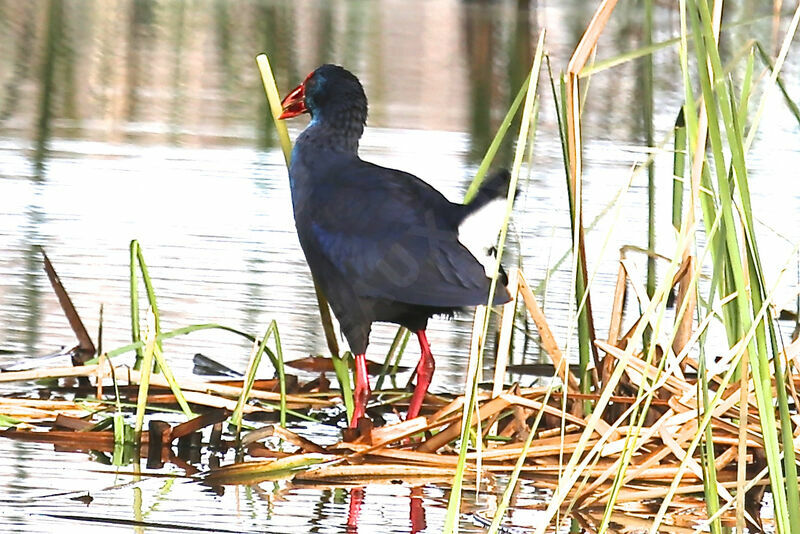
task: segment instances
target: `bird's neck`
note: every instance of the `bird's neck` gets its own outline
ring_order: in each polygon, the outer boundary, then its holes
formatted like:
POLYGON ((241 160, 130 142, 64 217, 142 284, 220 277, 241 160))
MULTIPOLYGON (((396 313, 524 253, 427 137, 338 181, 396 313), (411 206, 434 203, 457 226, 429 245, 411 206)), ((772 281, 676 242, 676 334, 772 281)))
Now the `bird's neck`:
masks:
POLYGON ((359 141, 364 129, 365 114, 356 109, 345 109, 314 116, 311 122, 298 139, 298 143, 300 143, 338 152, 348 152, 354 154, 358 153, 359 141))

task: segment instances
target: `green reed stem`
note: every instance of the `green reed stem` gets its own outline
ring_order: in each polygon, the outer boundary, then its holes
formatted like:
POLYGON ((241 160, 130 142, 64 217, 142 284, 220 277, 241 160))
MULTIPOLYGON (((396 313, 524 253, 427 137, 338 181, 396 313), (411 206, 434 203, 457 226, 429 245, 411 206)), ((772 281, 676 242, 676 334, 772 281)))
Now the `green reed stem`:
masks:
POLYGON ((237 434, 240 432, 243 418, 243 412, 253 387, 257 371, 263 355, 267 349, 267 344, 270 338, 274 338, 277 364, 276 369, 279 381, 280 397, 280 425, 286 427, 286 389, 285 372, 280 338, 276 321, 272 319, 260 343, 255 346, 250 358, 243 382, 243 386, 232 415, 231 422, 237 429, 237 434))
MULTIPOLYGON (((292 149, 292 144, 285 123, 278 118, 282 112, 281 101, 270 65, 266 54, 259 54, 256 59, 269 104, 272 116, 281 145, 287 169, 290 165, 292 149)), ((338 355, 340 351, 327 300, 314 279, 315 294, 317 299, 321 322, 329 350, 332 356, 338 355)))
MULTIPOLYGON (((476 407, 477 389, 482 369, 483 340, 486 338, 491 308, 497 285, 497 278, 509 221, 515 196, 516 188, 527 145, 533 114, 537 83, 543 57, 545 32, 541 31, 530 74, 528 78, 525 100, 512 170, 504 220, 498 241, 497 256, 489 291, 487 308, 478 343, 478 354, 474 372, 467 380, 467 395, 462 413, 462 431, 460 439, 459 457, 448 503, 443 532, 449 534, 456 532, 461 500, 464 473, 466 469, 466 458, 472 426, 472 417, 476 407)), ((480 435, 476 435, 476 442, 480 440, 480 435)))

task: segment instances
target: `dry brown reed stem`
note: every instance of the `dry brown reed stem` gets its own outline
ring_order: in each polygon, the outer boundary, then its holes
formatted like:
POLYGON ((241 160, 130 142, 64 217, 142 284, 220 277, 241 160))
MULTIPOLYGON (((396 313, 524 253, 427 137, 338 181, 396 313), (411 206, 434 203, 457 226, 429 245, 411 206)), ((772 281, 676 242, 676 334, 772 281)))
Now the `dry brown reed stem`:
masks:
MULTIPOLYGON (((453 422, 461 420, 462 416, 460 412, 456 412, 432 424, 428 424, 422 416, 412 420, 401 422, 394 425, 388 425, 377 429, 373 428, 368 436, 359 440, 354 443, 350 442, 340 444, 341 448, 348 450, 357 450, 345 458, 349 461, 361 462, 363 457, 371 452, 402 443, 413 435, 420 434, 453 422), (387 437, 387 439, 381 440, 381 437, 387 437), (383 434, 376 434, 376 432, 383 432, 383 434), (367 448, 358 448, 362 446, 367 448)), ((463 395, 461 399, 463 406, 463 395)))
MULTIPOLYGON (((453 422, 443 430, 423 443, 417 450, 424 452, 432 452, 437 450, 459 436, 461 432, 461 424, 460 419, 453 422)), ((478 408, 478 416, 476 419, 485 419, 495 414, 508 407, 511 404, 501 396, 496 399, 491 400, 478 408)), ((477 426, 477 420, 472 424, 477 426)))
POLYGON ((519 290, 522 296, 527 309, 537 328, 542 342, 542 346, 550 358, 562 383, 566 384, 570 392, 576 393, 580 392, 580 388, 578 380, 569 369, 567 360, 563 355, 554 337, 547 321, 544 315, 539 307, 535 297, 526 280, 523 273, 519 272, 519 290))
MULTIPOLYGON (((586 423, 585 419, 568 413, 564 413, 561 409, 535 400, 525 398, 517 395, 505 394, 499 396, 514 405, 526 407, 535 410, 542 410, 544 412, 577 424, 581 427, 585 427, 586 423)), ((595 431, 600 435, 605 434, 610 428, 608 424, 604 421, 600 420, 595 426, 595 431)), ((614 431, 611 436, 618 437, 618 433, 614 431)))
POLYGON ((610 345, 617 345, 619 339, 624 310, 624 306, 627 286, 626 281, 626 271, 622 261, 624 258, 624 252, 620 250, 620 260, 612 304, 611 316, 609 326, 607 340, 610 345))
POLYGON ((54 424, 54 427, 65 429, 83 431, 92 429, 96 425, 88 419, 90 418, 76 417, 64 414, 57 414, 54 424))
MULTIPOLYGON (((179 382, 183 391, 196 391, 236 398, 240 396, 242 391, 242 387, 223 385, 193 378, 181 377, 179 382)), ((287 405, 292 407, 309 406, 331 406, 331 401, 296 395, 286 395, 287 405)), ((138 384, 141 379, 141 373, 132 369, 123 369, 117 373, 117 380, 125 379, 132 384, 138 384)), ((251 391, 250 397, 267 401, 280 401, 280 394, 255 389, 251 391)), ((151 375, 150 386, 170 387, 167 381, 162 375, 151 375)))
POLYGON ((97 399, 102 398, 103 383, 106 377, 113 378, 111 372, 113 369, 113 364, 108 364, 108 359, 105 353, 98 356, 97 372, 94 374, 95 380, 95 385, 96 389, 95 394, 97 399))
POLYGON ((89 377, 93 376, 100 370, 100 364, 95 365, 75 366, 53 367, 22 371, 18 371, 0 372, 0 383, 7 382, 25 381, 58 378, 89 377))
POLYGON ((676 354, 680 354, 686 346, 692 335, 692 329, 696 304, 696 293, 690 290, 692 286, 691 279, 694 272, 694 264, 695 260, 690 248, 684 248, 681 268, 682 276, 679 282, 675 303, 676 309, 682 309, 684 301, 687 301, 683 315, 678 323, 672 344, 672 349, 676 354))
POLYGON ((327 465, 303 472, 297 479, 304 480, 330 480, 334 479, 340 482, 351 482, 358 485, 362 485, 366 482, 371 481, 402 479, 406 477, 439 478, 450 480, 453 474, 453 467, 413 466, 398 464, 366 464, 350 465, 345 464, 327 465))
POLYGON ((406 437, 412 435, 422 432, 430 428, 425 417, 418 417, 413 419, 405 421, 399 424, 375 428, 371 431, 371 440, 373 444, 390 443, 406 437))
POLYGON ((242 437, 242 444, 246 445, 267 437, 276 436, 300 448, 307 453, 329 454, 328 450, 297 434, 279 425, 268 425, 268 426, 249 432, 242 437))
MULTIPOLYGON (((613 395, 609 398, 609 402, 620 404, 631 404, 638 401, 634 396, 613 395)), ((568 395, 575 400, 589 400, 598 401, 602 394, 597 393, 585 394, 578 393, 568 395)), ((670 406, 669 400, 663 399, 652 399, 650 404, 654 406, 670 406)), ((564 394, 559 391, 553 391, 550 395, 554 398, 559 398, 564 394)))
MULTIPOLYGON (((649 454, 645 454, 637 465, 629 467, 626 477, 626 481, 635 480, 659 466, 662 460, 670 454, 669 449, 662 447, 649 454)), ((619 464, 616 460, 608 469, 593 482, 581 491, 577 497, 575 503, 578 507, 591 504, 598 501, 603 493, 592 497, 593 493, 599 490, 601 486, 614 477, 619 469, 619 464)), ((643 429, 639 439, 640 449, 644 449, 658 429, 668 418, 669 414, 665 414, 651 427, 643 429)), ((619 454, 626 442, 621 439, 614 443, 609 443, 603 450, 601 455, 619 454)))
POLYGON ((103 406, 99 403, 90 402, 82 403, 77 403, 72 401, 46 400, 23 398, 0 397, 0 408, 3 414, 7 414, 7 410, 12 410, 19 407, 30 408, 49 411, 74 410, 93 411, 103 406))
POLYGON ((78 403, 70 401, 62 401, 0 397, 0 413, 8 417, 24 421, 38 421, 51 420, 58 414, 79 418, 84 417, 104 406, 98 403, 78 403))
MULTIPOLYGON (((110 431, 90 432, 79 432, 68 430, 51 430, 47 432, 19 431, 15 430, 0 430, 0 436, 21 441, 25 441, 41 443, 51 443, 65 449, 84 450, 114 450, 114 433, 110 431)), ((149 434, 146 431, 142 433, 141 442, 145 446, 149 440, 149 434)))
MULTIPOLYGON (((631 358, 626 368, 626 372, 633 383, 638 385, 641 381, 642 375, 645 375, 650 382, 654 381, 660 374, 660 380, 664 381, 663 387, 667 388, 671 393, 679 395, 692 390, 692 387, 687 383, 673 376, 669 376, 652 365, 641 359, 635 358, 631 358)), ((600 340, 596 340, 595 345, 600 349, 617 359, 624 359, 624 350, 600 340)))
POLYGON ((92 358, 95 353, 95 347, 93 342, 59 277, 51 263, 43 248, 39 247, 42 255, 44 264, 44 269, 70 326, 77 339, 79 344, 73 357, 73 361, 77 363, 82 363, 92 358))
POLYGON ((794 364, 796 367, 800 368, 800 338, 797 338, 784 348, 782 354, 782 358, 786 360, 786 365, 788 371, 790 368, 790 364, 794 364))
MULTIPOLYGON (((582 195, 581 178, 582 174, 581 151, 580 107, 579 74, 586 64, 615 7, 617 0, 603 0, 593 16, 586 30, 569 61, 566 76, 566 99, 567 149, 570 173, 569 182, 575 218, 574 223, 577 227, 577 249, 580 261, 578 262, 584 281, 589 281, 586 257, 584 232, 582 219, 582 195)), ((590 339, 596 339, 593 321, 590 293, 587 285, 585 299, 585 307, 588 323, 590 339)), ((593 345, 591 349, 595 363, 595 374, 601 366, 597 350, 593 345)), ((596 384, 599 377, 594 376, 596 384)))
MULTIPOLYGON (((229 399, 218 396, 200 392, 192 391, 184 391, 183 393, 187 402, 198 405, 214 408, 219 408, 232 411, 236 408, 237 401, 233 399, 229 399)), ((274 411, 259 407, 250 405, 245 405, 243 409, 244 413, 249 414, 261 412, 267 412, 274 411)), ((175 402, 174 396, 170 395, 172 402, 175 402)), ((151 384, 153 382, 151 378, 151 384)))
MULTIPOLYGON (((193 378, 182 377, 178 380, 188 402, 209 407, 231 409, 236 403, 231 398, 236 399, 241 393, 242 387, 219 384, 193 378)), ((107 359, 104 364, 80 366, 42 368, 37 370, 6 372, 0 373, 0 382, 23 381, 45 379, 102 376, 109 376, 111 363, 107 359)), ((318 407, 331 405, 332 401, 317 398, 294 395, 286 395, 287 403, 293 408, 313 406, 318 407)), ((126 368, 114 368, 118 380, 126 380, 131 384, 138 384, 141 379, 141 372, 126 368)), ((266 401, 280 402, 280 393, 253 389, 250 397, 266 401)), ((151 385, 169 388, 169 383, 162 375, 153 375, 150 381, 151 385)), ((246 413, 262 412, 267 410, 252 406, 245 406, 246 413)), ((9 400, 1 399, 0 405, 9 400)))

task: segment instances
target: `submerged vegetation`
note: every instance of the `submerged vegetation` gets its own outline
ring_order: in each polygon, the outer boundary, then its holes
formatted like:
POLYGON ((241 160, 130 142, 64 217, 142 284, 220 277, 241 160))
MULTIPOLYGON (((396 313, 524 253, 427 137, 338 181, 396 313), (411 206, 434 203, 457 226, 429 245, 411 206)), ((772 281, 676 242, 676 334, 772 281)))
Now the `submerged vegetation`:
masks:
MULTIPOLYGON (((337 444, 315 443, 291 425, 299 420, 339 426, 352 412, 349 353, 341 353, 324 296, 316 292, 331 358, 284 362, 278 323, 271 321, 261 338, 219 324, 200 324, 163 332, 154 288, 138 241, 130 246, 131 344, 110 350, 94 345, 46 255, 45 269, 79 343, 72 353, 76 366, 0 373, 0 382, 77 377, 71 401, 0 397, 2 436, 57 443, 62 449, 111 451, 116 466, 147 458, 149 467, 180 460, 181 444, 247 452, 247 458, 197 476, 212 486, 291 478, 298 483, 349 487, 354 500, 361 485, 402 480, 413 486, 434 481, 451 486, 445 532, 458 531, 462 488, 485 491, 488 481, 501 496, 494 509, 475 517, 498 533, 521 477, 551 492, 537 531, 560 528, 566 516, 575 530, 605 533, 621 522, 649 532, 773 530, 782 534, 800 532, 799 433, 800 340, 786 344, 777 329, 776 288, 786 269, 765 273, 751 203, 747 158, 768 99, 780 91, 790 113, 800 117, 782 82, 781 71, 800 22, 800 7, 792 15, 775 59, 756 41, 744 41, 727 55, 720 52, 723 2, 680 0, 681 36, 661 43, 653 42, 652 3, 645 0, 645 47, 622 56, 596 62, 598 43, 617 2, 602 1, 561 77, 551 75, 544 31, 540 34, 532 67, 465 195, 473 195, 512 125, 518 124, 510 189, 491 292, 495 290, 516 188, 535 161, 533 147, 542 91, 552 90, 561 137, 572 228, 571 262, 573 314, 565 344, 560 346, 520 265, 509 270, 509 290, 514 300, 497 311, 482 307, 476 312, 464 396, 449 398, 428 395, 423 417, 399 423, 349 429, 337 444), (582 111, 588 100, 590 77, 635 59, 643 62, 648 157, 631 174, 627 189, 641 173, 648 173, 650 221, 645 273, 634 260, 633 247, 622 248, 608 327, 602 334, 593 317, 593 258, 587 254, 582 191, 582 111), (212 381, 173 376, 161 343, 169 338, 217 327, 248 338, 254 346, 244 377, 212 381), (673 49, 683 78, 684 100, 675 116, 675 127, 658 143, 653 127, 652 53, 673 49), (532 320, 552 372, 544 386, 505 385, 507 357, 519 316, 532 320), (655 251, 654 168, 660 154, 671 155, 673 249, 655 251), (492 392, 481 389, 484 350, 491 320, 499 314, 492 392), (264 354, 276 372, 273 380, 255 379, 264 354), (304 384, 285 368, 294 365, 320 374, 304 384), (135 351, 135 370, 113 364, 114 356, 135 351), (723 325, 725 341, 708 339, 714 325, 723 325), (147 296, 146 317, 141 321, 140 278, 147 296), (766 491, 772 508, 768 521, 760 517, 766 491), (335 372, 339 389, 330 389, 326 371, 335 372)), ((381 388, 404 351, 409 332, 399 329, 377 379, 370 415, 377 420, 403 410, 409 396, 403 388, 381 388)), ((279 95, 266 56, 257 58, 273 117, 280 115, 279 95)), ((615 221, 623 225, 625 189, 609 209, 615 221)), ((284 125, 275 121, 287 164, 292 145, 284 125)), ((797 245, 785 255, 787 264, 797 253, 797 245)))

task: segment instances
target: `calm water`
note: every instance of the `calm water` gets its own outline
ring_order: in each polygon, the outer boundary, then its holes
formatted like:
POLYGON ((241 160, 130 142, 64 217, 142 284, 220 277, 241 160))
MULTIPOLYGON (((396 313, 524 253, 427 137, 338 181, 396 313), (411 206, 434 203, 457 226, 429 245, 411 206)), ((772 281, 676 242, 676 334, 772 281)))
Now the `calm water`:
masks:
MULTIPOLYGON (((262 50, 270 54, 282 93, 323 62, 342 63, 360 76, 370 99, 369 125, 361 145, 362 158, 418 174, 454 200, 460 199, 525 73, 539 31, 546 26, 553 69, 560 73, 595 6, 590 2, 493 2, 423 1, 303 2, 0 1, 0 349, 0 364, 51 353, 76 344, 41 267, 37 245, 46 249, 90 332, 98 332, 99 306, 104 304, 103 347, 118 347, 129 341, 128 243, 139 239, 153 277, 165 329, 213 321, 258 334, 275 318, 288 360, 325 352, 309 274, 295 236, 287 180, 253 57, 262 50)), ((348 491, 277 485, 231 488, 220 496, 193 482, 120 475, 81 456, 53 452, 51 447, 0 440, 0 484, 5 488, 0 515, 5 531, 49 532, 59 527, 106 531, 113 527, 48 516, 100 516, 220 530, 264 532, 344 532, 348 506, 348 491), (95 499, 89 508, 69 498, 89 491, 95 499)), ((600 217, 587 233, 591 268, 596 270, 593 300, 598 330, 606 329, 620 245, 646 246, 646 176, 637 174, 624 196, 620 219, 607 207, 630 180, 632 166, 644 159, 638 66, 628 63, 592 78, 585 116, 584 191, 587 224, 600 217)), ((570 261, 559 262, 571 244, 558 126, 545 76, 533 166, 528 169, 513 221, 512 247, 539 293, 562 349, 568 337, 570 261)), ((777 97, 768 106, 749 161, 760 243, 770 279, 786 261, 792 274, 798 270, 790 251, 800 238, 800 200, 793 170, 800 167, 798 125, 777 97)), ((471 317, 463 316, 452 321, 432 320, 429 336, 438 361, 433 390, 459 391, 471 317)), ((230 334, 205 331, 166 343, 167 355, 178 374, 191 372, 191 356, 198 351, 243 370, 250 346, 230 334)), ((359 524, 362 532, 410 532, 408 486, 368 486, 359 524)), ((656 53, 656 141, 666 136, 683 98, 673 48, 656 53)), ((623 2, 601 41, 600 58, 641 47, 638 8, 623 2)), ((671 155, 658 155, 657 251, 671 256, 673 240, 670 224, 671 155)), ((448 491, 431 485, 421 490, 429 533, 440 530, 448 491)), ((529 505, 542 499, 530 485, 523 491, 511 521, 528 527, 537 521, 529 505)), ((368 356, 380 361, 395 331, 392 326, 375 327, 368 356)), ((677 35, 678 13, 661 8, 657 14, 657 41, 677 35)), ((515 360, 538 361, 538 350, 519 329, 515 360)), ((780 288, 779 306, 793 309, 797 277, 790 274, 780 288)), ((783 76, 790 94, 799 95, 798 64, 791 57, 783 76)), ((773 23, 766 18, 747 28, 769 44, 773 23)), ((759 12, 747 3, 727 13, 731 21, 759 12)), ((485 509, 493 495, 468 500, 469 511, 485 509)), ((122 531, 167 531, 167 527, 115 526, 122 531)), ((500 151, 498 165, 511 165, 511 145, 500 151)), ((418 354, 412 349, 402 363, 413 367, 418 354)), ((482 531, 466 518, 462 530, 482 531)), ((303 128, 302 120, 291 123, 293 135, 303 128)))

